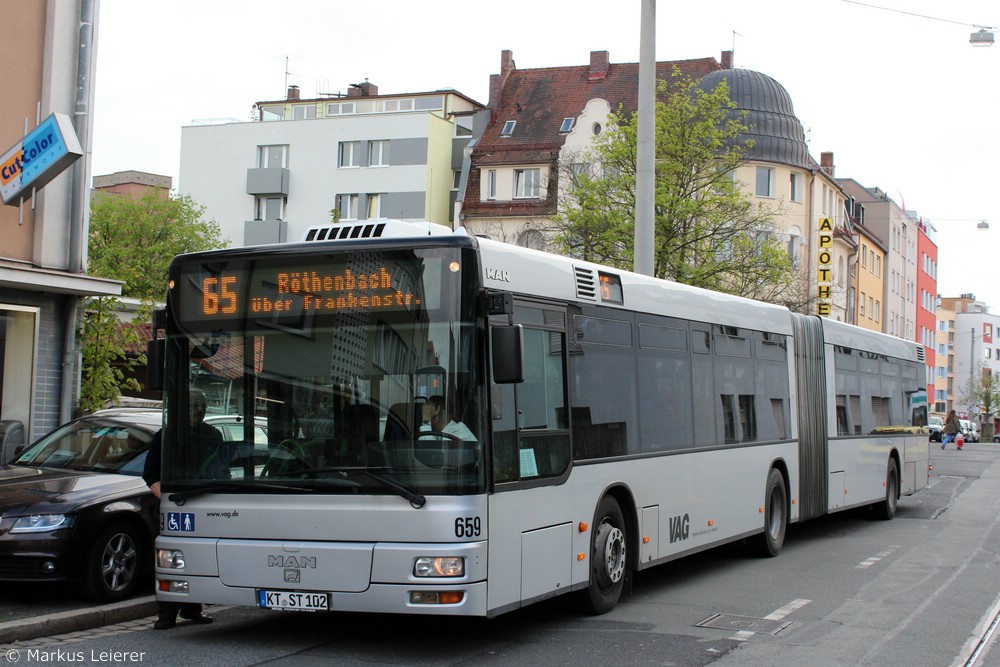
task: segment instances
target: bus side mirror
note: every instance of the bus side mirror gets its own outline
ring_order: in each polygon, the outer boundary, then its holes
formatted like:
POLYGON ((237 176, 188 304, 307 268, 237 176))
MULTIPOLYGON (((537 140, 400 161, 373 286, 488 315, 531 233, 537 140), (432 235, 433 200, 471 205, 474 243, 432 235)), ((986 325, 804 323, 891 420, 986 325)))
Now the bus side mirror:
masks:
POLYGON ((491 345, 493 376, 493 382, 497 384, 504 384, 521 383, 525 381, 524 370, 524 355, 523 328, 519 323, 510 325, 498 326, 491 327, 491 345))
POLYGON ((152 390, 162 390, 164 383, 164 364, 166 341, 167 340, 163 338, 148 340, 146 353, 147 365, 147 379, 146 388, 152 390))

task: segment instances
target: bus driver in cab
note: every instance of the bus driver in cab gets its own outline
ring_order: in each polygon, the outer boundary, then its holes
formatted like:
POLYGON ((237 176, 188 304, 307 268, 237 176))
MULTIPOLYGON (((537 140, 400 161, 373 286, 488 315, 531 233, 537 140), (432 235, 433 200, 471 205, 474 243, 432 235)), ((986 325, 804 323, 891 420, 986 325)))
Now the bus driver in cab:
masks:
POLYGON ((446 421, 445 404, 443 396, 435 395, 430 397, 423 405, 422 409, 423 421, 420 428, 421 432, 437 432, 453 436, 461 441, 477 442, 477 438, 465 424, 459 421, 453 420, 446 421))

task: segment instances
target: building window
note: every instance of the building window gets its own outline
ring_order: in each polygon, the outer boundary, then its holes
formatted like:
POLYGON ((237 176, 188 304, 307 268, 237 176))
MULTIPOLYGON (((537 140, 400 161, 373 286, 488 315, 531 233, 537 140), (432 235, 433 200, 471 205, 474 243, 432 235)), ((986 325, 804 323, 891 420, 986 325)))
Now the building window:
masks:
POLYGON ((507 120, 504 125, 501 132, 501 137, 510 137, 512 134, 516 125, 516 121, 512 120, 507 120))
POLYGON ((859 313, 861 317, 865 317, 865 312, 866 294, 862 292, 859 303, 859 313))
POLYGON ((0 337, 5 342, 0 347, 0 399, 7 440, 7 455, 12 455, 19 434, 22 444, 28 444, 32 421, 32 405, 36 387, 34 383, 36 352, 43 343, 39 343, 39 328, 40 308, 3 304, 0 308, 0 337))
POLYGON ((573 127, 574 123, 574 118, 570 117, 563 119, 559 132, 562 133, 567 133, 571 131, 573 127))
POLYGON ((868 269, 868 248, 865 244, 862 247, 862 257, 861 264, 862 262, 862 268, 868 269))
POLYGON ((369 142, 369 157, 368 164, 373 167, 380 166, 388 166, 389 162, 389 140, 376 140, 369 142))
POLYGON ((570 182, 568 187, 570 191, 576 191, 580 185, 581 181, 583 177, 589 177, 591 172, 590 165, 587 163, 572 163, 570 166, 570 182))
POLYGON ((868 318, 872 320, 874 312, 873 301, 873 297, 869 295, 868 300, 868 318))
POLYGON ((367 219, 373 219, 382 217, 381 212, 381 194, 367 194, 367 219))
POLYGON ((316 119, 316 105, 300 105, 293 107, 293 119, 297 120, 306 119, 316 119))
POLYGON ((592 127, 592 132, 594 136, 596 136, 600 135, 603 129, 601 124, 597 122, 595 122, 592 127))
POLYGON ((876 300, 874 306, 875 304, 875 322, 880 322, 880 301, 876 300))
POLYGON ((793 172, 790 175, 790 200, 794 202, 801 202, 802 198, 802 178, 800 174, 793 172))
POLYGON ((338 167, 358 167, 360 159, 360 141, 352 141, 348 142, 339 142, 339 154, 338 167))
POLYGON ((881 277, 881 256, 875 254, 875 273, 876 277, 881 277))
POLYGON ((359 196, 356 194, 342 194, 337 196, 337 208, 340 212, 340 220, 356 220, 358 213, 358 202, 359 196))
POLYGON ((495 200, 497 192, 497 174, 495 168, 487 171, 487 198, 490 200, 495 200))
POLYGON ((774 169, 766 167, 756 167, 756 186, 755 195, 763 197, 774 197, 774 169))
POLYGON ((343 102, 341 103, 331 103, 327 105, 327 115, 353 114, 356 111, 355 102, 343 102))
POLYGON ((255 197, 255 208, 254 219, 258 221, 275 221, 284 219, 283 209, 285 204, 284 197, 255 197))
POLYGON ((515 187, 514 198, 538 198, 540 195, 540 169, 535 168, 531 169, 514 169, 515 187))
POLYGON ((459 116, 455 118, 455 136, 472 136, 473 132, 473 118, 470 116, 459 116))
POLYGON ((287 159, 288 145, 267 145, 265 146, 258 146, 257 163, 258 168, 287 168, 287 159))

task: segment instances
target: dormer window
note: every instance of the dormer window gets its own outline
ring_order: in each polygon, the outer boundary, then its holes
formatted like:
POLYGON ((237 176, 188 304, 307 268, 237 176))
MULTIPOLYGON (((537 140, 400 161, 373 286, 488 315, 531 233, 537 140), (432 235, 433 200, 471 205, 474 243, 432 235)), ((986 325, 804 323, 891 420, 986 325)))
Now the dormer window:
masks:
POLYGON ((563 119, 559 132, 562 133, 566 133, 570 132, 573 127, 574 123, 574 118, 570 117, 563 119))
POLYGON ((500 137, 510 137, 514 130, 517 121, 513 120, 509 120, 505 122, 500 137))

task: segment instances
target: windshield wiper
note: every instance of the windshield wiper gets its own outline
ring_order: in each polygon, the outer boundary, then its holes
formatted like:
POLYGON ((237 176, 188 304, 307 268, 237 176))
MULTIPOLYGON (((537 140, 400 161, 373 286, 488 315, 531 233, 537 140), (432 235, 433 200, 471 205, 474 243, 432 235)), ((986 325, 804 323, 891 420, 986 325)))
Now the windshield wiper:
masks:
MULTIPOLYGON (((426 502, 425 496, 413 490, 401 483, 375 472, 368 468, 357 466, 336 466, 303 471, 311 475, 317 473, 332 472, 358 473, 363 474, 394 491, 400 496, 409 501, 412 507, 418 509, 424 506, 426 502)), ((384 471, 390 468, 379 468, 384 471)))
POLYGON ((184 490, 172 493, 168 495, 168 500, 175 503, 179 506, 184 505, 185 501, 190 498, 212 493, 220 493, 230 491, 237 491, 249 489, 257 490, 262 489, 281 491, 313 491, 313 489, 263 483, 258 480, 254 482, 232 483, 220 485, 203 486, 184 490))

